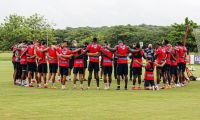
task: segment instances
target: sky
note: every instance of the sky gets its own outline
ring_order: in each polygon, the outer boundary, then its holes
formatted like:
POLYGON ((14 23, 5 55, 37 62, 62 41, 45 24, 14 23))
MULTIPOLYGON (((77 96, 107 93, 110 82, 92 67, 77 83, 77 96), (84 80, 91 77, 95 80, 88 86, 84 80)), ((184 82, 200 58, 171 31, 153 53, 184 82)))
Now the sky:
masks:
POLYGON ((134 25, 144 24, 155 25, 160 25, 165 26, 170 25, 174 23, 182 23, 185 17, 188 17, 196 22, 200 25, 200 0, 0 0, 0 23, 2 23, 5 17, 11 14, 15 14, 25 16, 27 17, 36 13, 45 16, 48 22, 56 24, 55 28, 78 27, 90 26, 93 27, 107 26, 120 25, 125 25, 129 24, 134 25))

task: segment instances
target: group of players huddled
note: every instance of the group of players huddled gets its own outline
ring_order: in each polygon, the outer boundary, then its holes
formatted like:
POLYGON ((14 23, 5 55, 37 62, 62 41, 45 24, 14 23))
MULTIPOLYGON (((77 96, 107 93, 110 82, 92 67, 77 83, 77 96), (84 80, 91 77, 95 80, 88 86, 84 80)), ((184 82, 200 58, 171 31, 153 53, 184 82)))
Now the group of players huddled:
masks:
POLYGON ((55 88, 56 76, 58 74, 58 79, 61 83, 61 89, 66 89, 66 81, 71 79, 71 71, 73 70, 74 77, 73 78, 73 89, 76 89, 76 82, 80 80, 80 89, 84 90, 83 83, 85 80, 86 82, 85 75, 87 67, 89 72, 87 81, 88 83, 87 88, 89 91, 94 70, 94 77, 96 81, 97 89, 98 91, 100 89, 99 80, 99 76, 100 64, 101 66, 101 72, 103 76, 105 87, 104 89, 110 89, 111 84, 112 80, 112 75, 113 67, 114 65, 114 77, 117 82, 117 86, 116 90, 120 90, 120 78, 125 82, 124 90, 128 90, 128 67, 130 70, 130 79, 132 82, 131 90, 140 90, 142 81, 141 77, 142 73, 142 66, 145 70, 144 75, 144 90, 154 90, 165 89, 175 87, 180 87, 184 86, 188 83, 185 79, 184 74, 186 66, 186 53, 187 49, 181 42, 177 42, 176 46, 170 45, 168 40, 163 40, 163 45, 155 44, 154 48, 150 43, 146 49, 142 49, 139 43, 134 44, 130 47, 124 44, 123 40, 119 40, 117 45, 112 49, 106 41, 103 46, 99 45, 97 38, 93 38, 92 43, 85 43, 85 46, 81 47, 77 47, 77 43, 74 39, 69 47, 69 41, 63 41, 60 43, 51 43, 48 47, 45 41, 41 42, 37 40, 30 42, 23 41, 16 44, 12 46, 13 52, 13 56, 12 60, 14 67, 14 72, 13 77, 14 81, 14 85, 18 85, 30 87, 34 87, 33 86, 34 79, 38 88, 49 88, 55 88), (156 71, 156 82, 154 82, 154 68, 156 71), (163 79, 163 84, 164 85, 160 86, 161 79, 163 79), (131 60, 130 69, 129 67, 129 59, 131 60), (136 88, 136 82, 138 82, 138 86, 136 88), (48 85, 49 82, 52 85, 48 85))

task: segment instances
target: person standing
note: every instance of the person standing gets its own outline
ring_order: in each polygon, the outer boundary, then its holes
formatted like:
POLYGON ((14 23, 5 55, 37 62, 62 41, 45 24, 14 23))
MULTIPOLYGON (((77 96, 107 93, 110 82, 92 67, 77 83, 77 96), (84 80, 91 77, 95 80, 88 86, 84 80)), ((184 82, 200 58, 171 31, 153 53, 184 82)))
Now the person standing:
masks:
MULTIPOLYGON (((104 75, 103 79, 104 77, 104 82, 105 86, 104 89, 106 89, 106 90, 110 88, 112 80, 112 59, 109 59, 113 57, 113 52, 112 52, 109 50, 105 48, 103 48, 103 52, 109 56, 109 58, 105 56, 102 56, 102 66, 104 70, 104 75)), ((109 47, 109 45, 106 41, 105 43, 104 41, 105 47, 109 47)))
POLYGON ((52 82, 52 84, 51 88, 56 88, 55 85, 55 79, 58 68, 58 62, 57 55, 56 50, 57 52, 56 47, 56 45, 55 47, 52 43, 48 49, 47 54, 47 55, 49 66, 49 71, 48 80, 52 82))
POLYGON ((132 57, 133 61, 132 63, 133 75, 133 83, 132 90, 136 90, 135 89, 136 80, 138 79, 138 88, 136 89, 140 90, 141 88, 141 82, 142 68, 141 64, 138 64, 141 63, 142 63, 142 58, 145 58, 146 60, 146 56, 144 55, 144 51, 140 49, 140 45, 138 42, 136 45, 136 50, 139 50, 141 51, 136 52, 134 53, 133 54, 133 59, 132 57), (134 62, 137 61, 140 63, 136 63, 138 62, 134 62))
POLYGON ((34 78, 34 74, 35 76, 36 81, 38 81, 37 70, 36 58, 35 51, 35 47, 33 43, 34 42, 29 42, 28 48, 27 51, 27 61, 28 75, 28 81, 29 87, 33 87, 31 79, 34 78))
POLYGON ((127 89, 128 85, 127 87, 128 83, 128 76, 127 78, 128 72, 128 59, 127 57, 129 53, 130 52, 135 53, 133 52, 137 52, 140 50, 131 50, 127 45, 126 46, 122 40, 119 40, 118 42, 118 46, 117 44, 114 48, 107 47, 107 49, 113 52, 117 52, 115 54, 117 57, 117 89, 115 90, 120 90, 120 77, 124 78, 125 84, 125 85, 124 89, 127 90, 128 88, 127 89))
POLYGON ((43 88, 48 88, 48 86, 46 76, 48 71, 47 66, 46 53, 48 49, 46 46, 46 42, 44 41, 43 40, 42 45, 40 41, 39 40, 36 44, 36 49, 35 47, 36 51, 35 52, 37 60, 38 60, 38 71, 37 69, 38 73, 38 88, 45 87, 43 88), (42 87, 41 83, 41 82, 43 78, 44 83, 42 87))
POLYGON ((68 46, 67 41, 63 41, 61 48, 57 53, 57 55, 59 58, 59 68, 61 76, 61 85, 62 83, 61 89, 64 90, 66 89, 66 80, 68 75, 69 65, 69 61, 72 56, 73 56, 72 52, 67 46, 67 44, 68 46))

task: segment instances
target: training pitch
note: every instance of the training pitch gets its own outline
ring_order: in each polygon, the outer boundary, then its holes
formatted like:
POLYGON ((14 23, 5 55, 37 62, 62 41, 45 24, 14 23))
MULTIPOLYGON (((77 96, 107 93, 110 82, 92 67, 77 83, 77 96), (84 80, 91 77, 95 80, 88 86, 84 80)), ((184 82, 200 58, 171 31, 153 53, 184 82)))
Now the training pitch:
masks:
MULTIPOLYGON (((69 120, 123 120, 121 119, 128 120, 172 120, 200 120, 200 82, 192 82, 188 87, 170 89, 157 91, 147 91, 143 90, 137 91, 138 90, 132 91, 131 88, 131 84, 129 81, 129 90, 127 91, 124 90, 118 91, 115 90, 116 86, 115 79, 111 89, 112 90, 103 90, 103 81, 101 81, 101 90, 99 91, 95 90, 95 80, 92 81, 92 86, 91 90, 87 91, 88 90, 80 91, 79 89, 75 90, 72 89, 72 82, 67 82, 67 90, 60 90, 60 84, 57 84, 57 89, 51 89, 27 88, 18 86, 14 86, 12 80, 12 65, 10 61, 0 61, 0 120, 10 120, 33 119, 64 120, 68 119, 69 120)), ((86 89, 87 82, 88 81, 84 81, 84 86, 86 89)), ((199 75, 197 70, 194 75, 199 75)), ((195 66, 196 68, 200 68, 200 66, 195 66)), ((122 81, 122 88, 124 84, 122 81)))

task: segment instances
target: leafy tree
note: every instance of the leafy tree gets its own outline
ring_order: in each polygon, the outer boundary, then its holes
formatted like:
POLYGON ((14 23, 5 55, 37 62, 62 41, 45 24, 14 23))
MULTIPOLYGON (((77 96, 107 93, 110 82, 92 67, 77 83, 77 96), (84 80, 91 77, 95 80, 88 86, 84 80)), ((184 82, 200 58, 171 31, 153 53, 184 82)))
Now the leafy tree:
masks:
POLYGON ((184 23, 180 24, 178 24, 176 23, 171 26, 170 33, 169 33, 167 38, 170 40, 173 45, 177 42, 183 42, 185 34, 185 32, 188 26, 189 26, 189 29, 187 39, 186 45, 189 50, 190 48, 190 51, 195 51, 197 50, 196 41, 194 35, 192 34, 193 30, 194 29, 198 27, 197 25, 198 24, 192 21, 187 18, 186 17, 184 23))
POLYGON ((1 45, 0 46, 1 50, 9 50, 13 44, 23 40, 28 40, 30 41, 35 39, 44 40, 48 38, 48 40, 52 41, 54 38, 54 34, 53 25, 48 23, 44 17, 38 14, 35 14, 27 18, 26 18, 23 16, 19 16, 15 14, 14 14, 5 18, 4 21, 5 22, 0 25, 0 41, 1 45))

